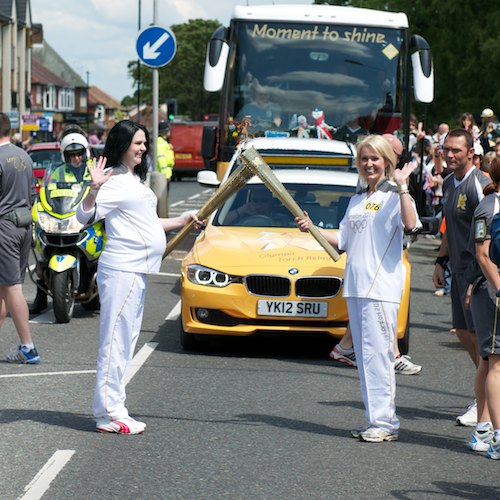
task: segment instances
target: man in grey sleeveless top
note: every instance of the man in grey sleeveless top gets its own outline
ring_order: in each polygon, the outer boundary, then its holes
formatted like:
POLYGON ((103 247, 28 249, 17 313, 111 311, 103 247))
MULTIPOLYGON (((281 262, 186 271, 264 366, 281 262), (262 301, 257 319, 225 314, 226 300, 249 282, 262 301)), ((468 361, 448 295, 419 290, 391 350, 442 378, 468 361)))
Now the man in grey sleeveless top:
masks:
MULTIPOLYGON (((482 172, 474 167, 473 162, 474 149, 472 135, 463 129, 455 129, 448 133, 445 140, 443 149, 444 157, 447 167, 454 173, 446 178, 443 185, 443 215, 446 221, 446 231, 443 237, 433 276, 434 285, 438 288, 442 288, 445 284, 444 273, 444 266, 449 259, 452 271, 451 301, 452 305, 452 326, 455 330, 456 334, 477 368, 479 361, 479 354, 475 334, 475 330, 470 309, 465 307, 465 302, 468 285, 465 273, 469 263, 475 256, 475 245, 473 235, 472 221, 475 209, 484 196, 483 189, 491 181, 482 172)), ((477 413, 475 403, 470 406, 465 414, 457 417, 457 425, 476 425, 477 413)))
POLYGON ((0 113, 0 326, 9 312, 16 327, 19 338, 19 344, 12 348, 6 357, 7 361, 15 363, 32 364, 40 362, 40 358, 32 339, 29 323, 29 313, 26 300, 23 294, 22 285, 25 277, 32 235, 31 220, 30 214, 34 196, 33 164, 30 158, 24 150, 14 145, 10 141, 11 125, 7 115, 0 113))

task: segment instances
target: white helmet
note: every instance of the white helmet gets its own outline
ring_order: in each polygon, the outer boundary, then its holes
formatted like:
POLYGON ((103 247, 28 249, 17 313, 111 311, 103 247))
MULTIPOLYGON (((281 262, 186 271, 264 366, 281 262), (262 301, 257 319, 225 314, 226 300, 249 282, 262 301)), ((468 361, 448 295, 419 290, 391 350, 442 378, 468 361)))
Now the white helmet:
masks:
POLYGON ((82 161, 86 162, 87 158, 89 158, 88 141, 85 136, 79 133, 70 133, 62 138, 60 146, 61 154, 63 162, 69 163, 69 158, 67 154, 70 152, 82 150, 84 156, 82 161))

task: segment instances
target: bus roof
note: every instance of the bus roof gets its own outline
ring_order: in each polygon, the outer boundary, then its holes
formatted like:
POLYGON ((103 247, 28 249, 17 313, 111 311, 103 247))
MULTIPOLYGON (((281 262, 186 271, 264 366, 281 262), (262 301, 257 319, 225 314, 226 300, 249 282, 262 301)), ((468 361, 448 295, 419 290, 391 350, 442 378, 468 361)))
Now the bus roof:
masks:
POLYGON ((282 21, 312 23, 310 22, 367 26, 371 26, 391 28, 408 28, 408 20, 405 13, 398 13, 359 8, 325 5, 288 5, 278 4, 280 5, 235 6, 231 19, 258 21, 282 21))

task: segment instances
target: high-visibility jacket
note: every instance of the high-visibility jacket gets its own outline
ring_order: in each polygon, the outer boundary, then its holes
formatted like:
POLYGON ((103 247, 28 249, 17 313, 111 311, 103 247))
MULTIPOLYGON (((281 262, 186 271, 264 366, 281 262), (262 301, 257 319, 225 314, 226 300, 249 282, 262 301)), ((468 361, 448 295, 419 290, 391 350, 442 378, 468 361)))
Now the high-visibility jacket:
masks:
POLYGON ((160 136, 159 136, 157 140, 157 162, 158 172, 165 174, 168 181, 172 176, 173 169, 175 162, 174 151, 172 146, 167 140, 160 136))
POLYGON ((71 166, 67 164, 63 164, 58 167, 52 172, 51 177, 53 181, 73 183, 80 183, 84 181, 92 181, 88 170, 87 165, 79 167, 77 170, 84 169, 83 173, 83 177, 75 175, 76 174, 75 169, 71 166))

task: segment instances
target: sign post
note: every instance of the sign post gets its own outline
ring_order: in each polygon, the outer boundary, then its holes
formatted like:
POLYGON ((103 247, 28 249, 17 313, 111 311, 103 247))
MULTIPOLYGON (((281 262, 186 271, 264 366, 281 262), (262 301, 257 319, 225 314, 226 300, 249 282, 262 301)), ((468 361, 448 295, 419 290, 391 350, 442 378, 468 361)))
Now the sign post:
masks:
MULTIPOLYGON (((176 40, 173 32, 155 24, 158 17, 158 11, 157 0, 154 0, 154 8, 153 25, 145 28, 139 32, 136 42, 136 49, 138 56, 142 63, 152 68, 152 106, 153 110, 152 135, 152 151, 153 171, 156 171, 157 161, 157 150, 159 102, 159 77, 158 68, 167 65, 173 58, 176 51, 176 40)), ((159 214, 161 217, 165 214, 159 214)))

